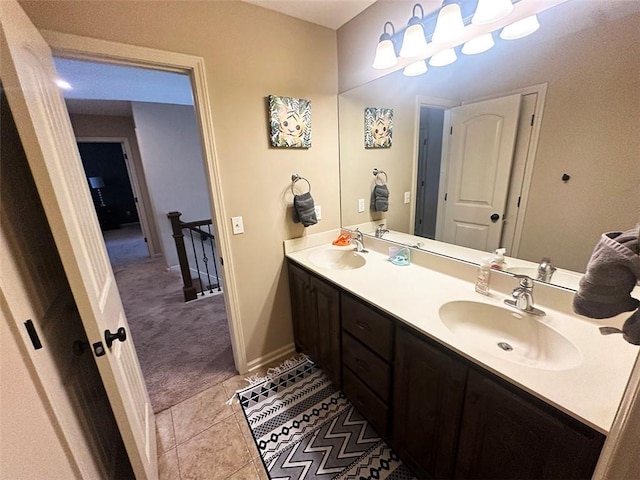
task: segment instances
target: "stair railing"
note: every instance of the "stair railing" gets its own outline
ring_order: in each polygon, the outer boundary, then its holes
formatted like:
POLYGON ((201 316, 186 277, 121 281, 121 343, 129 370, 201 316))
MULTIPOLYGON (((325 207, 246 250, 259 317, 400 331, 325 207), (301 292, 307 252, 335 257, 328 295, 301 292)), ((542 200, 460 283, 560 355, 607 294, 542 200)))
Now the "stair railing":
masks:
POLYGON ((185 303, 206 295, 206 290, 211 294, 216 290, 221 292, 221 288, 216 259, 215 238, 212 232, 212 219, 189 222, 181 222, 181 212, 174 211, 166 214, 170 220, 183 282, 183 292, 185 303), (213 272, 210 271, 210 263, 211 259, 213 272), (188 236, 185 242, 185 230, 188 236), (215 283, 211 280, 215 277, 215 283))

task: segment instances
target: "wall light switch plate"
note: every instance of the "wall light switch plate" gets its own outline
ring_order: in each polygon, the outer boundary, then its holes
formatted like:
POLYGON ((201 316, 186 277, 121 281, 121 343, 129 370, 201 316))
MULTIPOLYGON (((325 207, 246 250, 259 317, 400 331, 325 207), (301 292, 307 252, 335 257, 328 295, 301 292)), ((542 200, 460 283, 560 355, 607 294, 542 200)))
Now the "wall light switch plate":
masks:
POLYGON ((404 192, 404 204, 406 204, 410 203, 410 199, 411 197, 410 192, 404 192))
POLYGON ((360 213, 364 212, 365 208, 365 203, 364 199, 359 199, 358 202, 358 212, 360 213))
POLYGON ((316 217, 319 222, 322 218, 321 210, 321 206, 319 205, 315 205, 317 206, 314 206, 316 217))
POLYGON ((235 235, 244 233, 243 218, 242 216, 236 216, 238 217, 233 217, 231 218, 233 230, 233 234, 235 235))

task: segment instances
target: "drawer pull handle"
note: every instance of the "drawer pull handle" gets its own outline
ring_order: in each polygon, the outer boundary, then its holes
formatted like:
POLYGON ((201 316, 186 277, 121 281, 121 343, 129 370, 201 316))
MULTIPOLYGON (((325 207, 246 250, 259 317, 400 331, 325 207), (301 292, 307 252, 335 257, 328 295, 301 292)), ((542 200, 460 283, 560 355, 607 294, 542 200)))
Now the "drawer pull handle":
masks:
POLYGON ((361 369, 368 370, 368 366, 367 363, 362 360, 358 358, 358 359, 355 360, 356 363, 361 369))
POLYGON ((356 323, 359 329, 362 330, 369 330, 369 328, 368 324, 365 323, 360 321, 357 321, 356 323))

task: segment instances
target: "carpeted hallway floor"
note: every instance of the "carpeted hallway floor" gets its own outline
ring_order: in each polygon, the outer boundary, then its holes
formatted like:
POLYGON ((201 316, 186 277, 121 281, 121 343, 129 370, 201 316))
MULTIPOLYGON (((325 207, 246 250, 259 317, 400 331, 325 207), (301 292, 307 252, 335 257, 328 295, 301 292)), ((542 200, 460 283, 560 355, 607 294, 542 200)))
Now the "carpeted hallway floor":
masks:
POLYGON ((187 303, 183 301, 181 277, 179 271, 166 271, 163 258, 150 258, 138 226, 103 232, 112 265, 153 407, 156 413, 172 406, 208 388, 236 375, 224 302, 222 294, 187 303))

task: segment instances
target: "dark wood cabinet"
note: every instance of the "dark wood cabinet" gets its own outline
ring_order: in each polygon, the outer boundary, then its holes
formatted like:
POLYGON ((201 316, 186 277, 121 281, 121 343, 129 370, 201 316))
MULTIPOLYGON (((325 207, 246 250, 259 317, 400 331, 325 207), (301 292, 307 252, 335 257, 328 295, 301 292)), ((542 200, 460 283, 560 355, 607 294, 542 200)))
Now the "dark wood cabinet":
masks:
POLYGON ((333 286, 303 269, 289 262, 288 267, 294 335, 296 350, 308 355, 321 367, 336 386, 340 389, 342 385, 341 364, 340 299, 340 291, 333 286))
POLYGON ((455 478, 476 479, 585 479, 591 478, 604 441, 604 436, 519 390, 471 368, 468 379, 455 478))
POLYGON ((426 341, 404 328, 398 328, 396 334, 396 351, 394 367, 394 390, 392 419, 393 431, 392 435, 393 445, 401 457, 416 469, 419 477, 436 478, 452 478, 455 470, 456 450, 462 414, 467 367, 452 355, 426 341))

